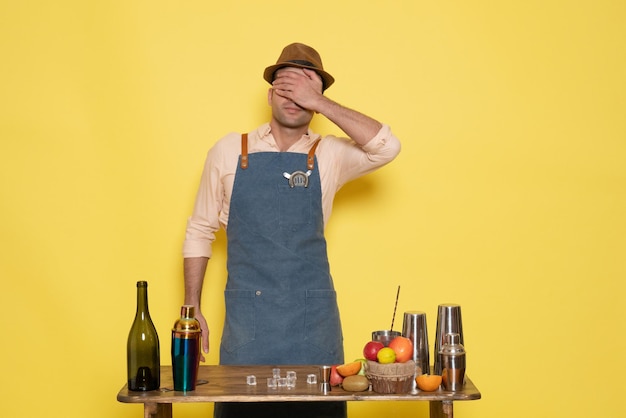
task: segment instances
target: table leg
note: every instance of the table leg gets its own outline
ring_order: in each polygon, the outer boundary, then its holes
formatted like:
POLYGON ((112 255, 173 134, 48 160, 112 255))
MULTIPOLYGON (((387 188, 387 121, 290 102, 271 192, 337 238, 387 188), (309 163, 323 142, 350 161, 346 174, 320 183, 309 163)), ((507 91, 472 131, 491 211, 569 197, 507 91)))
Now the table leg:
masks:
POLYGON ((448 400, 442 401, 430 401, 430 418, 453 418, 453 402, 448 400))
POLYGON ((172 418, 172 404, 160 403, 144 403, 144 418, 172 418))

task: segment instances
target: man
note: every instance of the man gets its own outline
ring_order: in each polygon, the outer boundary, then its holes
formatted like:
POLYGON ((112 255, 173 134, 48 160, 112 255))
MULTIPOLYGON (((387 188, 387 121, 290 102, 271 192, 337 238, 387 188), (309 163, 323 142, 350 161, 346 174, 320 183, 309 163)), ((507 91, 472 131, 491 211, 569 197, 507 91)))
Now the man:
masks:
MULTIPOLYGON (((272 111, 271 120, 248 134, 230 134, 218 141, 208 153, 193 214, 189 217, 184 248, 185 304, 194 305, 203 333, 203 351, 208 353, 208 327, 201 310, 201 294, 204 276, 216 230, 226 228, 228 246, 228 277, 225 293, 226 316, 220 350, 220 364, 343 364, 343 343, 338 307, 327 258, 324 228, 330 214, 335 193, 347 182, 372 171, 393 160, 400 150, 400 143, 388 127, 369 117, 340 105, 322 94, 335 80, 323 67, 319 54, 310 46, 294 43, 284 48, 276 64, 265 68, 264 77, 271 85, 267 95, 272 111), (309 125, 315 112, 321 114, 337 125, 349 138, 321 137, 310 130, 309 125)), ((216 416, 312 416, 345 416, 345 403, 329 402, 306 405, 299 403, 271 404, 217 404, 215 410, 216 416)))

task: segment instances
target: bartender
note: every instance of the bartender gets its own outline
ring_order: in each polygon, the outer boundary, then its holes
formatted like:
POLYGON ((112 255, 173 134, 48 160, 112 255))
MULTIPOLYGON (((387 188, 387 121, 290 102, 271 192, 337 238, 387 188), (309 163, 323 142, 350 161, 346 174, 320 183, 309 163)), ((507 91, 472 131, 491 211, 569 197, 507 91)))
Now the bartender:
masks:
MULTIPOLYGON (((220 350, 220 365, 340 364, 344 362, 342 331, 336 295, 329 269, 324 229, 330 215, 335 194, 347 182, 371 172, 392 161, 400 152, 400 143, 387 126, 370 117, 341 105, 324 95, 335 79, 325 71, 319 53, 308 45, 293 43, 284 48, 276 63, 266 68, 262 76, 270 84, 267 99, 272 112, 270 121, 247 133, 231 133, 219 140, 208 152, 192 216, 188 220, 183 252, 184 258, 185 304, 193 305, 202 329, 203 353, 209 353, 209 330, 201 309, 201 296, 206 269, 216 232, 221 228, 226 229, 228 277, 224 294, 226 311, 220 350), (309 127, 315 113, 323 115, 345 133, 348 138, 313 133, 309 127)), ((285 402, 281 403, 219 403, 215 405, 215 417, 346 417, 346 402, 285 402)))

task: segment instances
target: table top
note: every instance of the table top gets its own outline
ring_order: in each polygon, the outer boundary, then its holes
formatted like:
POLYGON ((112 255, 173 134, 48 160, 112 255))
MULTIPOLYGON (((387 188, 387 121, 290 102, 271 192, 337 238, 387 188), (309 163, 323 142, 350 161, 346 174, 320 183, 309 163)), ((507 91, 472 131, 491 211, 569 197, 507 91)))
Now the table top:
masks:
POLYGON ((462 391, 451 392, 440 389, 433 392, 418 391, 413 394, 382 394, 371 391, 349 392, 334 386, 328 394, 322 394, 319 384, 307 384, 306 378, 309 373, 319 375, 319 366, 311 365, 287 366, 283 365, 269 366, 200 366, 198 376, 199 383, 194 391, 185 392, 173 391, 172 366, 161 366, 161 389, 147 392, 130 392, 126 384, 117 395, 118 401, 125 403, 183 403, 206 402, 260 402, 293 401, 448 401, 474 400, 481 399, 481 394, 468 377, 462 391), (267 378, 272 376, 272 370, 276 367, 280 368, 283 378, 288 370, 297 372, 296 388, 282 388, 272 389, 267 387, 267 378), (247 385, 247 375, 256 375, 257 385, 247 385))

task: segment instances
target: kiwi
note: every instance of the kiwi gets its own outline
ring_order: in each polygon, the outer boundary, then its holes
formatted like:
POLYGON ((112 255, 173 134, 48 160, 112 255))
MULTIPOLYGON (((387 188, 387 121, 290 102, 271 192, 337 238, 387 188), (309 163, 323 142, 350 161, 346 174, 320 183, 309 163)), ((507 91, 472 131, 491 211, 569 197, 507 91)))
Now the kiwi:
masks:
POLYGON ((360 375, 354 375, 345 377, 342 383, 343 390, 354 392, 366 391, 369 387, 370 383, 366 376, 360 375))

